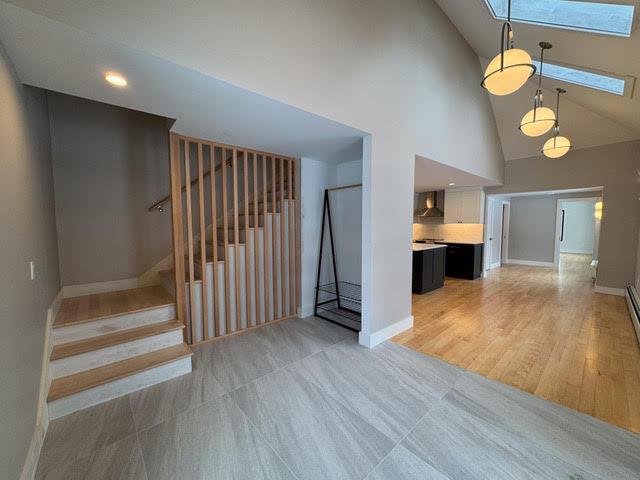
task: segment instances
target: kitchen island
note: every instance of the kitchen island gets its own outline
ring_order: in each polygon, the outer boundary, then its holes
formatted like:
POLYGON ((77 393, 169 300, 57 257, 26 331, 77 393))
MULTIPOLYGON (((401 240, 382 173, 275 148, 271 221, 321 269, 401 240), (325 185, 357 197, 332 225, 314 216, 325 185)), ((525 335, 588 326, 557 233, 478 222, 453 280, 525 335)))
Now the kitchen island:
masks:
POLYGON ((412 243, 413 254, 412 275, 412 292, 416 294, 423 294, 444 286, 446 254, 446 244, 412 243))

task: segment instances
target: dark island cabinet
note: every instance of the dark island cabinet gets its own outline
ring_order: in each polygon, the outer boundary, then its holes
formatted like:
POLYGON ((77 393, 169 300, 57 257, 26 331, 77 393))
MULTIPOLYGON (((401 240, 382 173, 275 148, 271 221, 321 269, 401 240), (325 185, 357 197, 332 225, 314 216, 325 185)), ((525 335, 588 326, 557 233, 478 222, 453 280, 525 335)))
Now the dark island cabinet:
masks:
POLYGON ((445 273, 447 277, 454 277, 472 280, 480 277, 482 273, 483 244, 470 244, 452 243, 446 242, 446 268, 445 273))
POLYGON ((446 248, 434 248, 413 252, 412 287, 412 292, 418 294, 422 294, 444 286, 446 254, 446 248))

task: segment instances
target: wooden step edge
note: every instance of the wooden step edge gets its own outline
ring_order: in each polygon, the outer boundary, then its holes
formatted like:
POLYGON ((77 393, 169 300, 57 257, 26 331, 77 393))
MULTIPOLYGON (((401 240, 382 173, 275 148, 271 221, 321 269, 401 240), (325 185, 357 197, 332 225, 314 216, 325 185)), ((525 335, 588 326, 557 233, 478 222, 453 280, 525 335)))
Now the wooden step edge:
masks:
POLYGON ((71 326, 75 326, 81 324, 88 323, 96 321, 108 319, 131 314, 144 312, 167 307, 170 306, 175 306, 175 302, 171 302, 169 303, 156 305, 152 306, 129 310, 117 313, 77 320, 76 321, 66 322, 62 324, 57 324, 54 320, 53 329, 64 328, 71 326))
POLYGON ((53 361, 121 344, 169 332, 183 329, 184 325, 176 320, 167 321, 119 331, 107 334, 57 345, 53 349, 49 360, 53 361))
POLYGON ((166 348, 103 366, 53 380, 47 398, 47 402, 51 402, 139 373, 182 359, 190 357, 194 354, 186 343, 166 348))

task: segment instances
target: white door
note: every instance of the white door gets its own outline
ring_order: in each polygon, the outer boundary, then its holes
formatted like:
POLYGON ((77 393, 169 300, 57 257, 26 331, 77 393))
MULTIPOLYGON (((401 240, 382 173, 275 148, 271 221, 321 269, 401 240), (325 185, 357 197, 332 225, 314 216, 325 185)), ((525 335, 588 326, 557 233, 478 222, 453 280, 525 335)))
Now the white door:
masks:
POLYGON ((492 210, 489 242, 490 240, 490 268, 494 268, 500 266, 501 262, 501 248, 502 226, 502 200, 492 200, 490 208, 492 210))
POLYGON ((501 263, 503 264, 507 263, 508 257, 508 249, 509 229, 510 207, 510 203, 506 202, 502 204, 502 227, 501 258, 501 263))

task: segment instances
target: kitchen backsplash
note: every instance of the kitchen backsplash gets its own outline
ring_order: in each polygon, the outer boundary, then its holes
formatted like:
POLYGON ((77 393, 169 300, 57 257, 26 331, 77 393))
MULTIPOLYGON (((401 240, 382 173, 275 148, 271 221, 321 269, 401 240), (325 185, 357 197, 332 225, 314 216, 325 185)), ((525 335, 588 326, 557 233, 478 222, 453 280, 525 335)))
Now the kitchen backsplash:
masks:
MULTIPOLYGON (((413 223, 413 240, 428 238, 441 238, 446 241, 455 242, 483 242, 483 224, 446 224, 442 223, 442 219, 420 218, 418 223, 413 223)), ((418 220, 414 217, 414 222, 418 220)))

